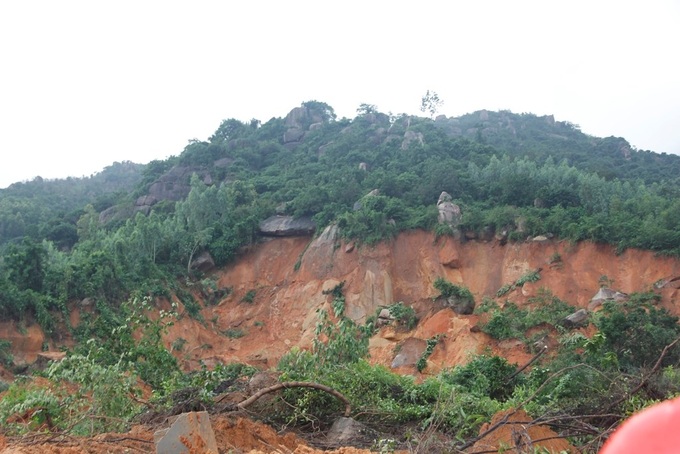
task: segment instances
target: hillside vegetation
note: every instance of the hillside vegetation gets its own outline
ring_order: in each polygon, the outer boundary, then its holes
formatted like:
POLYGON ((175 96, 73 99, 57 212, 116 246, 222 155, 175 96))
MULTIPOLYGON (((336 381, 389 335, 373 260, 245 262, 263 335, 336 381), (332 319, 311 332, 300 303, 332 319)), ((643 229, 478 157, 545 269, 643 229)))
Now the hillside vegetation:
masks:
MULTIPOLYGON (((588 241, 613 245, 619 253, 633 247, 675 257, 680 253, 680 157, 633 149, 623 138, 598 138, 582 134, 576 125, 530 114, 481 111, 458 118, 424 118, 380 113, 375 106, 363 104, 354 119, 338 118, 328 104, 310 100, 283 117, 262 122, 225 119, 207 141, 191 141, 179 156, 147 164, 117 163, 91 178, 18 183, 0 191, 0 315, 25 326, 36 320, 54 344, 67 335, 76 342, 67 360, 49 367, 43 374, 56 383, 74 382, 82 388, 89 405, 55 391, 35 390, 19 382, 12 385, 0 408, 6 430, 19 432, 27 427, 7 422, 23 409, 40 408, 33 429, 48 421, 50 429, 81 434, 124 429, 143 408, 137 395, 124 392, 139 378, 154 389, 154 409, 173 408, 175 390, 198 389, 192 397, 197 405, 211 406, 215 387, 255 373, 252 367, 234 363, 187 373, 163 344, 163 337, 179 303, 186 314, 204 323, 198 293, 206 304, 217 303, 233 289, 217 287, 204 270, 236 261, 244 248, 259 241, 261 222, 274 214, 312 220, 318 234, 334 224, 340 238, 364 248, 392 239, 405 230, 422 230, 457 241, 523 242, 538 235, 572 242, 588 241), (453 217, 443 222, 437 205, 440 200, 451 202, 453 217), (101 424, 75 424, 70 417, 96 414, 101 424), (70 325, 75 304, 85 308, 76 326, 70 325), (173 309, 156 318, 161 302, 175 301, 173 309)), ((480 426, 498 411, 521 408, 541 422, 557 428, 574 420, 565 432, 576 445, 595 450, 617 422, 632 411, 679 392, 678 319, 660 307, 654 291, 633 294, 625 304, 609 304, 587 321, 591 333, 565 326, 562 320, 575 308, 546 292, 526 310, 504 300, 504 294, 525 283, 514 282, 478 307, 483 331, 494 339, 523 338, 535 326, 548 326, 561 345, 559 353, 522 372, 499 356, 482 355, 461 366, 417 382, 366 362, 368 341, 376 332, 377 315, 358 321, 347 317, 342 284, 327 292, 331 312, 321 312, 312 349, 291 351, 278 366, 281 380, 316 381, 344 392, 366 424, 391 428, 397 445, 409 442, 397 427, 408 424, 419 441, 436 430, 449 437, 443 449, 470 447, 480 426)), ((274 424, 323 427, 339 407, 331 398, 308 390, 287 390, 286 400, 296 405, 276 407, 267 418, 274 424)), ((453 307, 457 298, 474 308, 474 297, 468 289, 440 279, 435 287, 453 307)), ((409 330, 418 322, 406 306, 393 305, 392 316, 409 330)), ((12 368, 11 345, 0 343, 0 358, 12 368)), ((258 299, 254 289, 241 302, 251 304, 258 299)), ((430 355, 440 339, 433 337, 426 342, 430 355)), ((425 355, 417 370, 428 367, 425 355)), ((538 272, 526 279, 540 280, 538 272)))

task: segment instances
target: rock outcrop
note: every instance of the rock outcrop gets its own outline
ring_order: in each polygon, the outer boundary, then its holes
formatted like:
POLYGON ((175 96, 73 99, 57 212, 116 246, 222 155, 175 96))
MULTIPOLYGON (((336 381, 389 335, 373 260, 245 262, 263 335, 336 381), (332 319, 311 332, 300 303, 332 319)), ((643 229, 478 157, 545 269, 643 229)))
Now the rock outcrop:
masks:
MULTIPOLYGON (((190 183, 191 177, 195 172, 206 185, 214 184, 212 178, 209 172, 206 168, 202 168, 190 166, 175 166, 151 184, 146 195, 138 197, 134 204, 134 210, 145 214, 149 214, 153 206, 159 202, 167 200, 172 201, 184 200, 191 190, 190 183)), ((215 166, 220 167, 228 167, 233 160, 226 158, 215 162, 215 166)))
POLYGON ((401 150, 407 150, 411 145, 411 144, 415 143, 422 146, 424 143, 424 137, 422 133, 413 131, 408 129, 404 134, 401 146, 401 150))
POLYGON ((591 299, 588 305, 588 310, 593 311, 603 305, 605 301, 611 301, 620 302, 628 300, 628 295, 614 290, 610 288, 605 287, 601 287, 595 295, 591 299))
POLYGON ((313 234, 316 229, 316 225, 310 217, 295 218, 292 216, 286 216, 276 215, 268 218, 261 222, 259 226, 260 233, 265 236, 285 237, 296 236, 308 236, 313 234))
POLYGON ((206 251, 204 251, 192 260, 191 264, 191 268, 197 270, 204 272, 208 271, 213 268, 214 268, 215 264, 214 260, 210 253, 206 251))
POLYGON ((439 214, 438 221, 441 224, 446 224, 455 229, 461 223, 462 217, 461 210, 459 206, 453 203, 451 195, 444 191, 440 195, 437 202, 437 206, 439 214))
POLYGON ((283 144, 289 147, 293 147, 303 140, 308 131, 312 131, 321 128, 328 119, 327 114, 321 107, 317 108, 305 104, 291 110, 284 120, 284 124, 287 129, 284 133, 283 138, 283 144))

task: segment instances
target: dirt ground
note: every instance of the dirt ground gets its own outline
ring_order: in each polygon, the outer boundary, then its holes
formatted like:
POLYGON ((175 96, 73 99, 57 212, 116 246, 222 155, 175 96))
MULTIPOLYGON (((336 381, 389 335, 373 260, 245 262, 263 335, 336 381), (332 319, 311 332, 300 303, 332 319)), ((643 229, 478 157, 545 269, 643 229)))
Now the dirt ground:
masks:
MULTIPOLYGON (((0 434, 0 454, 114 454, 155 452, 154 439, 155 428, 144 426, 135 426, 126 434, 108 433, 89 438, 74 437, 68 436, 64 437, 51 434, 33 434, 22 437, 6 438, 0 434)), ((327 451, 312 448, 303 440, 292 433, 279 434, 270 426, 246 418, 221 415, 210 417, 220 453, 241 454, 319 454, 323 453, 340 454, 363 454, 372 451, 348 447, 327 451)))
MULTIPOLYGON (((155 452, 154 433, 159 427, 144 426, 138 425, 125 434, 108 433, 89 438, 62 436, 51 434, 33 434, 22 437, 7 438, 0 435, 0 454, 114 454, 155 452)), ((343 447, 331 450, 319 449, 309 446, 307 442, 293 433, 279 434, 272 427, 247 418, 223 415, 210 416, 220 454, 368 454, 375 451, 350 447, 343 447)), ((576 449, 546 426, 527 426, 531 419, 524 411, 518 411, 508 417, 507 423, 477 442, 468 452, 472 453, 493 452, 499 449, 514 447, 519 439, 536 447, 541 446, 553 452, 562 452, 579 453, 576 449)), ((507 411, 495 415, 491 422, 482 427, 481 433, 508 415, 507 411)), ((395 454, 407 454, 407 450, 396 450, 395 454)))

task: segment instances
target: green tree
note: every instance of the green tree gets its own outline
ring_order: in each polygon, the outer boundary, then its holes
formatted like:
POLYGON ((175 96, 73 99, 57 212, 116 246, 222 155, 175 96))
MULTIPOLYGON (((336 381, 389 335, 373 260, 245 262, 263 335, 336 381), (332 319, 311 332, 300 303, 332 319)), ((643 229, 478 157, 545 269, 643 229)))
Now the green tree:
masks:
POLYGON ((206 247, 212 238, 214 229, 214 225, 217 220, 217 209, 219 209, 217 196, 217 188, 207 186, 194 174, 191 180, 191 191, 185 200, 176 204, 175 213, 175 228, 180 240, 181 253, 186 261, 187 274, 191 272, 191 267, 195 254, 202 248, 206 247))
POLYGON ((422 97, 420 110, 425 113, 425 112, 429 113, 430 117, 434 117, 434 116, 442 105, 443 105, 443 101, 439 97, 437 93, 433 91, 427 90, 425 95, 422 97))
POLYGON ((13 244, 9 246, 4 258, 5 266, 7 269, 9 277, 16 285, 21 290, 32 290, 38 292, 42 291, 45 272, 45 266, 46 252, 42 244, 35 241, 28 237, 24 237, 20 244, 13 244))

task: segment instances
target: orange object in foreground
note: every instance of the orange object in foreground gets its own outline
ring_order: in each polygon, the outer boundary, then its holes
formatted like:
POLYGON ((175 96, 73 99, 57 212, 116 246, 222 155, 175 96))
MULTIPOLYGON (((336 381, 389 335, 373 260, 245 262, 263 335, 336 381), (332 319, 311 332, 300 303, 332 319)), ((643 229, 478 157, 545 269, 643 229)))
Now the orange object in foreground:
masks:
POLYGON ((680 453, 680 398, 675 398, 652 406, 632 416, 619 427, 605 444, 599 454, 642 454, 646 453, 663 454, 680 453))

